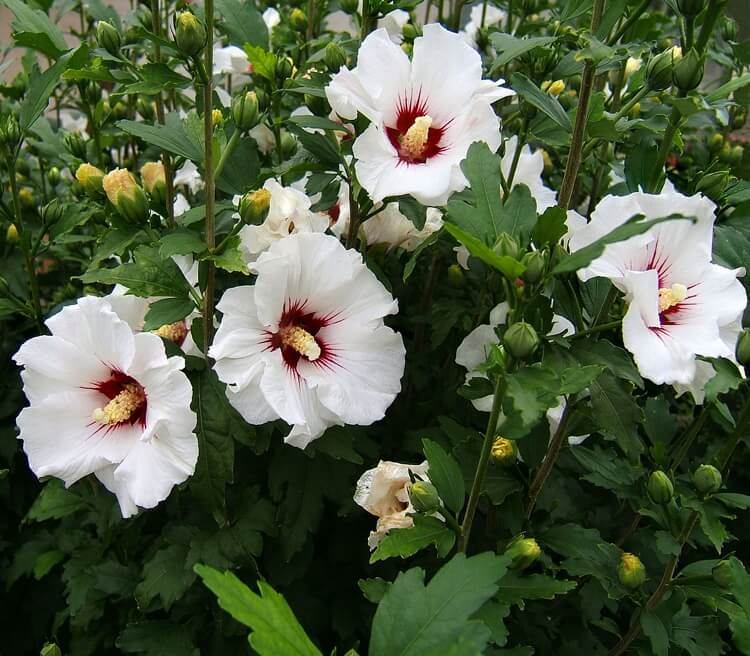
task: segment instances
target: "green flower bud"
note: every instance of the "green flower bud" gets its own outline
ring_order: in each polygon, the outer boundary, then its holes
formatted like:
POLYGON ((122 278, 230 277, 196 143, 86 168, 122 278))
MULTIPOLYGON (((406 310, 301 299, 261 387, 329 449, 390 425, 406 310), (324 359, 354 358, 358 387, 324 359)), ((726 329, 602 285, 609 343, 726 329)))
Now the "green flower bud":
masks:
POLYGON ((242 197, 239 204, 239 211, 241 219, 245 224, 252 225, 257 225, 262 224, 269 212, 271 198, 271 194, 265 187, 257 190, 249 192, 242 197))
POLYGON ((28 187, 24 187, 19 190, 18 195, 21 206, 26 209, 32 209, 35 205, 35 199, 34 194, 32 189, 28 187))
POLYGON ((712 197, 719 197, 727 185, 729 178, 729 171, 716 171, 703 176, 696 185, 696 191, 700 192, 712 197))
POLYGON ((117 168, 105 175, 102 181, 102 187, 110 202, 124 218, 135 224, 143 224, 148 217, 148 201, 144 191, 136 182, 133 176, 128 170, 117 168))
POLYGON ((652 57, 646 65, 645 78, 647 84, 651 90, 656 91, 664 90, 670 87, 672 83, 672 73, 676 52, 681 52, 679 48, 672 48, 652 57))
POLYGON ((279 80, 283 81, 290 77, 291 77, 294 67, 292 59, 288 56, 280 55, 277 60, 276 67, 276 75, 279 80))
POLYGON ((512 560, 510 567, 515 570, 524 570, 534 563, 541 555, 541 549, 535 539, 523 537, 523 533, 512 539, 505 551, 505 555, 509 555, 512 560))
POLYGON ((509 327, 505 333, 503 343, 508 352, 515 358, 520 360, 528 358, 532 355, 539 345, 540 341, 536 331, 533 326, 525 322, 518 322, 509 327))
POLYGON ((730 562, 726 560, 721 560, 712 570, 712 577, 715 583, 722 588, 726 589, 730 589, 733 583, 733 579, 730 562))
POLYGON ((206 30, 204 24, 195 15, 188 11, 183 11, 177 17, 176 21, 175 40, 178 47, 183 54, 189 57, 197 56, 205 46, 207 38, 206 30))
POLYGON ((524 280, 530 283, 535 283, 539 281, 544 274, 546 267, 546 257, 544 253, 540 251, 534 251, 528 253, 523 257, 522 262, 526 267, 526 270, 523 275, 524 280))
POLYGON ((705 5, 704 0, 677 0, 677 6, 682 15, 688 18, 694 18, 704 9, 705 5))
POLYGON ((145 190, 158 205, 165 205, 166 201, 166 178, 164 166, 161 162, 147 162, 142 167, 140 171, 141 179, 145 190))
POLYGON ((675 86, 679 89, 686 92, 690 91, 698 87, 703 78, 704 72, 704 63, 703 59, 694 48, 691 48, 686 55, 674 61, 673 74, 673 81, 675 86))
POLYGON ((750 365, 750 328, 745 328, 740 335, 736 347, 736 357, 739 364, 743 366, 747 366, 750 365))
POLYGON ((55 166, 52 166, 47 173, 47 178, 50 183, 53 187, 59 183, 61 179, 61 173, 59 168, 55 166))
POLYGON ((19 239, 19 235, 18 230, 15 224, 11 223, 8 227, 6 231, 6 242, 12 244, 16 243, 19 239))
POLYGON ((108 22, 104 21, 99 21, 96 26, 96 38, 98 45, 109 53, 114 56, 119 56, 122 41, 119 31, 112 25, 108 22))
POLYGON ((19 157, 16 162, 16 167, 15 167, 17 175, 25 177, 28 177, 30 173, 30 168, 28 162, 25 158, 19 157))
POLYGON ((102 170, 88 163, 82 163, 77 169, 75 174, 76 180, 80 183, 82 188, 90 195, 95 196, 99 194, 103 191, 102 182, 105 174, 102 170))
POLYGON ((340 0, 339 4, 341 9, 346 13, 351 15, 358 11, 358 0, 340 0))
POLYGON ((155 114, 155 106, 152 101, 145 97, 139 97, 136 103, 136 108, 138 113, 147 121, 153 121, 155 114))
POLYGON ((150 32, 153 30, 153 19, 151 9, 146 5, 141 4, 136 13, 137 19, 142 28, 150 32))
POLYGON ((329 42, 325 49, 325 63, 331 73, 337 73, 341 67, 345 65, 347 61, 347 55, 345 50, 337 43, 333 42, 329 42))
POLYGON ((448 267, 447 273, 449 282, 453 287, 460 288, 464 287, 466 283, 465 275, 462 268, 457 264, 453 264, 448 267))
POLYGON ((304 11, 298 8, 294 8, 289 15, 289 24, 293 30, 302 33, 306 31, 308 23, 308 18, 304 11))
POLYGON ((491 457, 492 461, 502 465, 511 465, 515 463, 517 459, 517 448, 515 442, 498 436, 494 441, 491 448, 491 457))
POLYGON ((634 590, 640 587, 645 583, 647 576, 646 570, 640 559, 634 554, 625 552, 621 556, 617 571, 619 580, 622 585, 630 589, 634 590))
POLYGON ((493 249, 498 255, 510 257, 516 260, 518 260, 521 254, 520 248, 516 240, 509 233, 502 233, 494 245, 493 249))
POLYGON ((293 135, 285 131, 281 136, 281 140, 282 150, 283 156, 288 159, 294 155, 297 149, 297 141, 293 135))
POLYGON ((258 122, 259 112, 258 99, 256 93, 252 91, 247 91, 233 99, 231 108, 232 116, 235 125, 240 131, 245 132, 253 128, 258 122))
POLYGON ((43 646, 40 652, 40 656, 63 656, 61 650, 57 644, 53 643, 48 643, 43 646))
POLYGON ((736 165, 740 164, 744 156, 744 149, 739 143, 731 148, 730 155, 730 163, 736 165))
POLYGON ((0 147, 4 147, 9 152, 15 153, 21 141, 22 135, 16 116, 12 114, 0 117, 0 147))
POLYGON ((710 152, 715 153, 719 151, 723 145, 724 141, 724 137, 720 132, 712 134, 707 143, 707 147, 710 152))
POLYGON ((219 109, 213 109, 211 113, 212 117, 212 125, 214 128, 223 126, 224 121, 224 117, 222 111, 219 109))
POLYGON ((76 132, 69 132, 64 135, 64 140, 66 145, 73 156, 80 160, 86 160, 86 143, 80 133, 76 132))
POLYGON ((431 513, 437 511, 440 507, 440 499, 437 490, 434 485, 427 481, 417 481, 409 487, 409 497, 412 505, 417 512, 426 513, 431 513))
POLYGON ((667 474, 660 470, 653 471, 648 480, 647 487, 647 491, 650 498, 654 503, 661 505, 666 505, 673 498, 674 490, 673 484, 667 474))
POLYGON ((732 148, 729 142, 725 141, 721 149, 718 154, 719 160, 726 163, 729 163, 731 159, 731 150, 732 148))
POLYGON ((64 214, 64 207, 58 199, 54 199, 41 208, 41 214, 44 224, 48 228, 54 225, 60 221, 64 214))
POLYGON ((722 483, 722 475, 720 471, 712 465, 706 464, 702 464, 692 473, 692 481, 694 486, 699 493, 705 495, 716 493, 721 487, 722 483))
POLYGON ((724 16, 721 23, 721 35, 724 41, 729 42, 736 42, 738 35, 738 27, 737 23, 732 17, 724 16))
POLYGON ((420 35, 420 31, 414 24, 410 23, 406 23, 402 29, 402 35, 404 39, 409 41, 413 41, 420 35))

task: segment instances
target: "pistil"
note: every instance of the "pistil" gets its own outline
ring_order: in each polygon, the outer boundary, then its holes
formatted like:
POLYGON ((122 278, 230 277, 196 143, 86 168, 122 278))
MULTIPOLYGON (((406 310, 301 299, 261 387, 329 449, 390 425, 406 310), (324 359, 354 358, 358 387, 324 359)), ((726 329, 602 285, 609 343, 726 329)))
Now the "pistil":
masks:
POLYGON ((298 326, 292 326, 284 329, 281 333, 281 340, 283 345, 291 348, 311 361, 317 360, 321 355, 321 349, 314 336, 304 329, 298 326))
POLYGON ((688 291, 687 287, 684 285, 679 283, 675 283, 668 288, 661 288, 658 290, 659 294, 659 311, 663 312, 679 304, 687 297, 688 291))
POLYGON ((130 383, 125 385, 121 391, 113 398, 110 400, 104 408, 96 408, 91 415, 94 421, 107 425, 114 425, 126 422, 139 410, 146 400, 145 392, 141 386, 136 383, 130 383))
POLYGON ((433 121, 429 115, 416 117, 414 122, 404 135, 400 138, 400 144, 402 153, 411 159, 419 159, 423 157, 426 146, 428 142, 429 130, 433 121))

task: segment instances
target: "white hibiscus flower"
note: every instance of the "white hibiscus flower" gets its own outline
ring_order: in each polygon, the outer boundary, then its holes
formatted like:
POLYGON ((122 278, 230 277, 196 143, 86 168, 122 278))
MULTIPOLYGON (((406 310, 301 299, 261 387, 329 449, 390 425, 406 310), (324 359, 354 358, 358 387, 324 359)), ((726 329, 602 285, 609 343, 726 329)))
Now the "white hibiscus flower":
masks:
POLYGON ((359 111, 371 121, 369 127, 354 141, 353 148, 357 177, 374 201, 378 202, 389 196, 410 194, 425 205, 443 205, 452 192, 463 189, 467 183, 459 166, 472 142, 484 140, 494 151, 501 144, 500 123, 490 103, 513 94, 498 81, 482 80, 481 57, 457 35, 436 24, 424 26, 424 35, 415 39, 413 61, 391 41, 385 29, 376 30, 365 39, 359 51, 357 67, 352 70, 343 67, 326 88, 326 94, 332 107, 341 118, 353 120, 359 111))
POLYGON ((281 17, 277 9, 273 7, 269 7, 263 12, 262 17, 270 35, 275 27, 281 22, 281 17))
POLYGON ((481 27, 487 28, 500 23, 506 21, 507 15, 505 11, 487 3, 485 8, 485 3, 474 5, 471 10, 469 22, 465 26, 461 33, 464 40, 473 48, 477 48, 477 33, 481 27))
POLYGON ((377 28, 385 28, 392 42, 400 46, 403 40, 403 27, 409 22, 410 18, 409 13, 400 9, 395 9, 387 14, 377 22, 377 28))
POLYGON ((251 425, 281 418, 293 427, 285 441, 302 449, 332 425, 354 424, 367 425, 382 418, 400 389, 400 380, 404 370, 405 352, 401 336, 383 324, 383 316, 397 312, 397 303, 362 261, 360 253, 346 249, 335 237, 314 233, 298 233, 277 241, 249 267, 258 275, 254 286, 239 286, 226 291, 217 307, 224 314, 210 351, 218 377, 226 384, 229 401, 251 425))
POLYGON ((658 384, 690 385, 696 377, 696 356, 733 358, 740 327, 739 321, 747 302, 745 290, 736 277, 744 275, 744 269, 731 270, 711 263, 714 204, 700 194, 687 198, 667 184, 660 194, 633 193, 626 196, 607 196, 597 205, 588 224, 573 231, 568 244, 573 252, 582 248, 639 214, 648 219, 677 215, 694 218, 696 222, 678 219, 661 223, 643 234, 606 247, 602 255, 578 273, 582 281, 599 276, 607 278, 624 293, 628 307, 623 322, 623 343, 632 354, 642 376, 658 384))
POLYGON ((152 508, 168 496, 172 488, 193 474, 198 454, 198 444, 195 434, 196 416, 190 407, 192 392, 189 381, 182 371, 185 361, 180 357, 167 357, 161 339, 149 333, 134 334, 130 327, 115 314, 106 298, 84 297, 46 321, 52 335, 36 337, 24 343, 14 357, 15 362, 24 367, 21 374, 30 406, 22 410, 17 421, 30 468, 39 477, 52 476, 62 479, 68 487, 91 472, 117 497, 124 518, 136 514, 138 507, 152 508))
POLYGON ((300 233, 325 232, 329 225, 330 219, 329 215, 310 211, 311 199, 302 191, 293 187, 283 187, 276 179, 268 179, 262 187, 270 192, 270 205, 267 217, 261 225, 246 225, 238 232, 241 240, 240 249, 248 261, 252 261, 276 241, 292 234, 300 233))
POLYGON ((379 461, 378 466, 363 473, 357 482, 354 501, 365 510, 378 518, 375 531, 371 532, 367 542, 372 551, 391 528, 409 528, 413 526, 413 519, 409 514, 414 512, 408 493, 411 483, 410 472, 417 478, 427 480, 428 465, 426 461, 418 465, 410 465, 387 461, 379 461))
MULTIPOLYGON (((556 192, 545 185, 542 176, 544 165, 543 155, 540 150, 532 152, 528 144, 525 144, 521 150, 512 182, 512 188, 521 183, 527 186, 536 203, 538 214, 557 204, 556 192)), ((507 180, 511 171, 515 153, 518 147, 518 137, 514 136, 506 142, 506 149, 501 161, 501 167, 503 175, 507 180)))
POLYGON ((175 172, 174 181, 174 186, 183 185, 187 186, 191 193, 195 194, 203 188, 204 183, 197 167, 192 161, 186 160, 183 166, 175 172))
POLYGON ((232 45, 224 47, 218 47, 214 49, 213 56, 213 75, 225 74, 242 75, 249 75, 251 68, 247 55, 243 49, 232 45))
POLYGON ((261 122, 249 131, 248 135, 254 139, 261 154, 266 155, 274 150, 276 146, 275 136, 273 132, 265 123, 261 122))
POLYGON ((361 230, 364 235, 368 245, 387 244, 390 249, 398 247, 408 252, 413 251, 430 236, 442 228, 443 221, 441 212, 435 208, 427 208, 425 224, 419 231, 415 226, 399 209, 398 204, 391 203, 362 224, 361 230))

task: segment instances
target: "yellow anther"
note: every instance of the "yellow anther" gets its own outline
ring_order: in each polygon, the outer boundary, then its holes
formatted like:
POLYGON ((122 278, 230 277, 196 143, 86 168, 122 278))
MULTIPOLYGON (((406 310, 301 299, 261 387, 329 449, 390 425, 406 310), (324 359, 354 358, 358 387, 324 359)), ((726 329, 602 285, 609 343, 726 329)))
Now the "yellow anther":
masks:
POLYGON ((290 347, 311 361, 317 360, 321 354, 321 349, 314 336, 302 328, 297 326, 293 326, 282 331, 282 342, 284 346, 290 347))
POLYGON ((151 331, 158 336, 173 342, 179 344, 184 340, 187 334, 187 326, 183 320, 170 324, 166 324, 157 329, 158 330, 151 331))
POLYGON ((107 405, 103 408, 96 408, 91 415, 94 421, 107 425, 118 424, 128 421, 132 416, 145 402, 145 394, 143 390, 139 385, 131 383, 124 386, 121 392, 111 399, 107 405))
POLYGON ((412 125, 403 136, 400 141, 401 149, 407 156, 413 159, 418 159, 422 157, 428 140, 429 132, 433 120, 430 116, 426 115, 417 117, 412 125))
POLYGON ((516 447, 513 441, 498 436, 495 439, 491 448, 491 458, 495 461, 504 464, 515 462, 516 458, 516 447))
POLYGON ((659 294, 659 308, 660 312, 663 312, 683 301, 687 297, 688 291, 687 287, 684 284, 676 283, 669 288, 661 288, 658 290, 659 294))

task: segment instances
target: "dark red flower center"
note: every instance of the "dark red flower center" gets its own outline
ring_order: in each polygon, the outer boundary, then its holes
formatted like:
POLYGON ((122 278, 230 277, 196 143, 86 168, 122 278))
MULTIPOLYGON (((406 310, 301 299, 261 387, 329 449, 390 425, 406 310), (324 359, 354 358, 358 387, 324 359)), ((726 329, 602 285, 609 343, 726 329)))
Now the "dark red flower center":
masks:
POLYGON ((395 126, 385 126, 386 133, 391 143, 398 153, 400 161, 409 164, 423 164, 429 159, 445 151, 444 134, 448 123, 438 126, 428 112, 427 100, 421 98, 421 90, 415 98, 399 98, 395 126))
POLYGON ((112 368, 109 379, 92 384, 89 388, 98 392, 103 396, 102 406, 93 411, 93 422, 105 426, 109 429, 125 426, 140 425, 143 429, 146 423, 147 401, 145 390, 136 380, 120 371, 112 368))

